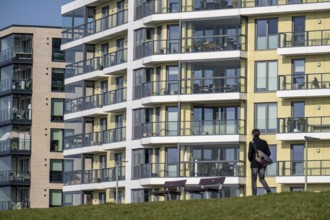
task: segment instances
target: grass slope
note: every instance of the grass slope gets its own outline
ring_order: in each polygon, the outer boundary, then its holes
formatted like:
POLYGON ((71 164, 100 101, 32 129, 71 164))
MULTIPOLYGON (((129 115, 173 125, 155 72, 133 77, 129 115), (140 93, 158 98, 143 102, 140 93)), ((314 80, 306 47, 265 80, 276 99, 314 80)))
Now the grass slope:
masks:
POLYGON ((326 220, 330 220, 330 192, 314 193, 308 192, 306 193, 281 193, 262 196, 205 200, 174 201, 145 203, 121 205, 108 204, 95 206, 86 206, 68 207, 45 209, 32 209, 5 211, 0 212, 0 220, 20 219, 27 220, 57 220, 88 220, 111 219, 141 219, 145 220, 152 219, 158 220, 159 219, 206 219, 210 220, 225 219, 285 219, 296 220, 294 219, 326 220))

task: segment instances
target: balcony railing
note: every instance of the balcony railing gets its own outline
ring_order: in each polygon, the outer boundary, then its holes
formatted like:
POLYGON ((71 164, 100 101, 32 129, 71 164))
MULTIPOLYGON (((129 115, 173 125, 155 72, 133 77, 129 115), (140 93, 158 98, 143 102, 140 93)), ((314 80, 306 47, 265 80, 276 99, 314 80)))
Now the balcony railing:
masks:
POLYGON ((11 47, 13 48, 9 48, 0 52, 0 63, 3 62, 10 60, 17 60, 28 61, 32 60, 32 48, 18 47, 11 47))
POLYGON ((90 133, 81 134, 70 136, 68 136, 64 137, 64 142, 65 150, 79 148, 92 146, 97 145, 101 145, 101 136, 100 132, 92 132, 90 133))
POLYGON ((81 111, 95 108, 99 108, 102 107, 102 95, 96 94, 94 95, 88 96, 76 99, 70 100, 66 100, 65 105, 65 113, 67 114, 81 111))
POLYGON ((102 98, 102 105, 105 106, 119 103, 126 102, 127 98, 127 88, 122 88, 118 89, 103 93, 102 98))
POLYGON ((179 47, 180 43, 180 39, 169 39, 167 40, 158 40, 150 41, 143 43, 143 45, 142 56, 145 57, 153 55, 162 54, 175 54, 180 53, 180 49, 179 47))
POLYGON ((64 172, 64 185, 76 185, 83 184, 98 183, 116 181, 116 169, 118 169, 118 180, 125 180, 125 172, 126 174, 125 166, 119 166, 118 168, 114 167, 110 168, 98 169, 92 170, 78 171, 64 172))
POLYGON ((278 123, 279 133, 302 133, 323 132, 330 132, 330 116, 326 116, 322 117, 302 117, 296 118, 292 117, 286 118, 278 118, 278 123))
POLYGON ((120 50, 104 55, 103 62, 104 68, 105 68, 121 64, 127 62, 127 49, 123 49, 121 50, 120 50))
POLYGON ((25 202, 21 202, 5 201, 0 201, 0 211, 9 210, 14 210, 18 209, 29 208, 30 206, 30 201, 28 200, 23 201, 25 202))
POLYGON ((12 138, 4 140, 0 140, 0 153, 4 152, 8 152, 13 151, 11 152, 24 151, 29 151, 31 150, 30 145, 31 144, 30 139, 12 138))
POLYGON ((90 59, 81 61, 67 65, 65 71, 65 78, 68 78, 88 73, 99 70, 103 70, 103 68, 105 68, 121 64, 127 62, 127 49, 122 49, 105 55, 102 57, 97 57, 90 59))
POLYGON ((207 135, 241 135, 245 134, 245 120, 238 119, 216 120, 192 121, 184 121, 180 122, 181 131, 178 130, 179 123, 178 121, 156 122, 144 123, 141 125, 134 126, 134 137, 137 138, 153 137, 176 136, 184 136, 207 135))
POLYGON ((221 35, 217 36, 213 36, 195 37, 183 38, 182 41, 182 52, 185 53, 207 52, 219 51, 246 50, 246 36, 244 35, 221 35))
POLYGON ((113 143, 117 142, 126 141, 126 127, 121 127, 117 128, 111 129, 103 131, 102 132, 102 143, 105 144, 113 143))
POLYGON ((180 3, 169 4, 169 0, 151 0, 147 1, 143 1, 143 4, 139 5, 135 8, 135 19, 137 20, 150 15, 155 14, 162 14, 182 12, 202 11, 211 10, 227 9, 240 8, 263 7, 267 6, 271 6, 290 5, 295 4, 316 3, 329 2, 329 0, 255 0, 257 1, 249 0, 244 0, 222 1, 218 0, 210 1, 200 0, 182 2, 182 6, 180 3))
POLYGON ((246 169, 244 161, 186 161, 188 162, 168 163, 151 163, 147 164, 133 165, 132 179, 151 178, 174 177, 209 177, 216 176, 239 177, 245 177, 245 169, 246 169))
POLYGON ((102 70, 103 68, 101 64, 101 58, 99 57, 95 57, 97 58, 94 58, 77 62, 72 64, 67 65, 65 71, 65 78, 68 78, 80 75, 91 72, 99 70, 102 70))
POLYGON ((125 141, 126 139, 126 127, 121 127, 119 128, 111 129, 100 132, 94 132, 69 136, 64 137, 64 142, 65 150, 73 149, 92 146, 105 144, 118 142, 125 141))
POLYGON ((32 91, 32 79, 8 79, 0 81, 0 92, 3 92, 12 90, 19 91, 32 91))
POLYGON ((30 181, 30 172, 28 171, 20 171, 6 170, 4 171, 0 171, 0 182, 19 182, 30 181))
POLYGON ((325 89, 330 88, 330 73, 316 73, 314 74, 302 74, 282 75, 278 76, 278 86, 279 90, 292 90, 313 89, 325 89))
POLYGON ((283 48, 294 47, 298 47, 317 46, 330 45, 330 30, 317 30, 313 31, 295 32, 291 32, 279 33, 280 39, 280 47, 283 48))
MULTIPOLYGON (((305 161, 301 160, 299 161, 278 161, 278 172, 277 176, 304 176, 305 174, 305 161)), ((309 176, 329 176, 330 174, 330 160, 308 160, 307 162, 308 167, 307 174, 309 176)))
POLYGON ((111 15, 102 18, 85 24, 83 24, 72 29, 69 29, 62 32, 62 43, 66 43, 83 38, 84 37, 88 36, 119 26, 124 24, 128 22, 128 10, 123 10, 111 15))
POLYGON ((0 110, 0 123, 9 121, 22 122, 31 122, 31 109, 18 109, 14 107, 13 108, 0 110))

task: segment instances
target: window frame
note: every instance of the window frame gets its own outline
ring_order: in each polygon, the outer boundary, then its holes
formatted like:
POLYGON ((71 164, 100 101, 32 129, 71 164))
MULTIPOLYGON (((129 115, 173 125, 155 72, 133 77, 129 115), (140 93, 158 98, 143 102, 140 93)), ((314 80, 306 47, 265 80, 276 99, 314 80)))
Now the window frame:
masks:
POLYGON ((277 133, 278 129, 277 121, 278 115, 278 106, 276 102, 272 102, 268 103, 255 103, 254 106, 254 127, 260 129, 261 133, 268 134, 272 134, 277 133), (257 126, 257 120, 258 122, 257 117, 259 114, 257 112, 257 106, 259 105, 266 105, 266 120, 265 118, 266 124, 265 129, 263 129, 257 126), (268 118, 269 112, 269 106, 271 105, 275 105, 276 107, 276 128, 274 130, 269 128, 269 121, 270 119, 268 118))
POLYGON ((60 38, 52 38, 52 62, 65 62, 65 55, 64 51, 61 51, 61 43, 62 39, 60 38), (58 53, 61 55, 63 55, 63 59, 58 59, 54 58, 54 53, 58 53), (55 47, 54 47, 54 43, 56 47, 57 45, 57 44, 59 41, 59 48, 55 47), (55 48, 55 52, 54 52, 54 48, 55 48), (57 41, 58 41, 58 42, 54 42, 57 41))
POLYGON ((64 92, 64 87, 65 73, 65 69, 63 68, 52 68, 52 72, 51 83, 52 87, 51 85, 51 92, 64 92), (55 82, 54 78, 54 74, 60 74, 57 72, 55 73, 54 71, 56 70, 63 70, 63 79, 62 83, 60 78, 60 80, 56 80, 55 82), (60 82, 62 87, 62 90, 59 90, 53 89, 53 85, 56 81, 56 83, 60 82))
POLYGON ((58 98, 52 98, 51 101, 51 122, 55 122, 62 123, 64 122, 64 118, 65 104, 64 99, 58 98), (63 104, 62 103, 63 107, 62 105, 62 111, 63 115, 59 116, 55 116, 54 113, 54 103, 59 100, 60 100, 61 100, 63 104), (55 117, 57 118, 54 118, 55 117), (59 117, 61 118, 58 118, 59 117))
POLYGON ((274 50, 278 48, 279 47, 278 34, 279 34, 278 29, 278 19, 277 17, 275 18, 267 18, 255 19, 255 50, 274 50), (258 21, 262 21, 265 20, 266 22, 266 48, 263 48, 259 49, 258 46, 258 21), (269 35, 269 21, 272 20, 276 20, 277 22, 277 32, 278 33, 269 35), (270 40, 269 39, 270 36, 277 36, 276 45, 276 47, 274 48, 270 48, 269 45, 270 40))
POLYGON ((63 191, 59 189, 49 189, 49 206, 50 208, 55 207, 62 207, 63 205, 63 191), (60 192, 61 194, 61 205, 51 205, 52 199, 52 193, 53 193, 55 192, 60 192))
POLYGON ((63 152, 64 146, 64 136, 65 132, 64 129, 52 128, 51 127, 50 136, 50 152, 63 152), (53 146, 52 148, 52 141, 56 141, 52 139, 53 133, 55 131, 62 131, 62 150, 59 150, 55 151, 57 150, 52 150, 53 146))
POLYGON ((278 85, 278 61, 276 60, 268 60, 264 61, 255 61, 255 66, 254 64, 255 71, 253 72, 255 72, 254 76, 255 80, 254 91, 257 92, 270 92, 277 91, 278 85), (258 89, 258 69, 258 63, 265 63, 266 65, 266 82, 265 89, 258 89), (276 87, 274 90, 270 90, 269 87, 269 73, 270 75, 269 69, 270 71, 269 64, 271 63, 276 63, 277 71, 276 77, 275 81, 276 87))
POLYGON ((64 182, 63 179, 64 162, 64 160, 62 159, 50 159, 49 162, 49 182, 52 183, 58 183, 62 184, 64 182), (56 171, 52 170, 52 162, 59 162, 57 161, 61 161, 62 165, 62 170, 60 171, 56 171), (61 179, 60 181, 52 180, 53 179, 52 176, 52 172, 61 172, 61 179))

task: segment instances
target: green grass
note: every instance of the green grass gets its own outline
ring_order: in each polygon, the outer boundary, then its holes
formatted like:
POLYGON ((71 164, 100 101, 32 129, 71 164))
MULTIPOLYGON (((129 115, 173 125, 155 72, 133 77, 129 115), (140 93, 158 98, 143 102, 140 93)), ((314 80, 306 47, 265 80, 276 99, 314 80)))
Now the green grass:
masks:
POLYGON ((0 220, 20 219, 29 220, 40 220, 38 219, 53 220, 57 219, 64 220, 79 220, 118 219, 144 219, 142 220, 152 219, 156 220, 161 219, 205 219, 209 220, 228 219, 285 219, 296 220, 294 219, 326 220, 330 220, 330 192, 314 193, 309 192, 305 193, 281 193, 262 196, 219 199, 205 200, 174 201, 162 202, 155 202, 134 204, 120 205, 109 204, 96 206, 83 206, 43 209, 32 209, 5 211, 0 212, 0 220))

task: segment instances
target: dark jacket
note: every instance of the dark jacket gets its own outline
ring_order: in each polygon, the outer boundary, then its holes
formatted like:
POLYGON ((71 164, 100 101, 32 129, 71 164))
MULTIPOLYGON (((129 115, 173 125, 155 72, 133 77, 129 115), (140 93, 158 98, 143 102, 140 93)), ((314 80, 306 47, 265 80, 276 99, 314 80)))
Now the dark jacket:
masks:
MULTIPOLYGON (((248 158, 251 164, 250 165, 251 168, 261 168, 261 165, 255 160, 255 156, 256 152, 252 143, 252 140, 249 144, 248 158)), ((259 138, 254 138, 253 140, 255 144, 257 149, 260 150, 266 154, 266 155, 270 156, 270 150, 267 142, 266 141, 259 138)))

